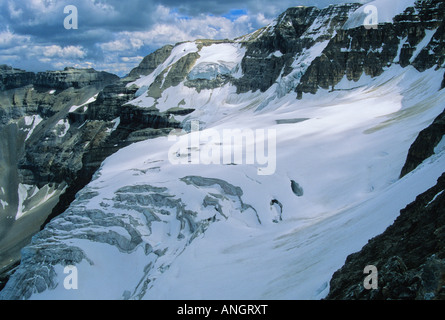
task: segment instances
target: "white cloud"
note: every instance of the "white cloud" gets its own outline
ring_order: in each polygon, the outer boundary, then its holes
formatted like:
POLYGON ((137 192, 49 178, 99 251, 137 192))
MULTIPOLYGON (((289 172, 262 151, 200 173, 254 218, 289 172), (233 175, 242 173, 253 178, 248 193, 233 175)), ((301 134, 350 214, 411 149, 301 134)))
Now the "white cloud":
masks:
POLYGON ((18 55, 8 55, 0 54, 0 62, 1 60, 4 64, 4 62, 13 61, 18 61, 21 57, 18 55))
POLYGON ((63 47, 56 45, 50 45, 52 46, 47 46, 43 47, 43 55, 46 57, 55 58, 55 57, 67 59, 80 59, 86 57, 86 53, 81 46, 69 46, 63 47))
POLYGON ((22 45, 30 40, 30 36, 19 35, 15 34, 8 29, 10 28, 8 28, 4 31, 0 32, 0 49, 3 48, 13 47, 17 46, 22 45))
POLYGON ((272 22, 262 14, 250 15, 243 15, 234 20, 224 17, 201 14, 195 17, 184 17, 164 6, 160 5, 154 10, 154 14, 158 17, 157 22, 144 30, 130 31, 122 31, 114 34, 114 39, 110 41, 96 45, 101 48, 105 57, 105 61, 96 64, 96 70, 105 65, 107 71, 121 74, 125 74, 138 65, 142 59, 141 50, 147 50, 146 55, 150 50, 154 50, 167 44, 173 44, 184 41, 189 41, 199 39, 233 39, 251 32, 255 30, 258 25, 264 26, 272 22))
POLYGON ((16 19, 22 18, 21 17, 23 13, 23 10, 20 8, 17 9, 13 1, 8 1, 8 8, 11 18, 16 19))
POLYGON ((140 49, 144 45, 144 41, 140 37, 134 36, 139 33, 123 32, 118 33, 118 39, 108 42, 100 44, 99 45, 104 51, 109 52, 113 52, 132 51, 140 49))
POLYGON ((234 22, 224 17, 219 17, 207 15, 201 15, 197 17, 188 19, 183 18, 175 13, 167 14, 166 7, 160 6, 156 10, 162 17, 159 22, 148 29, 143 31, 128 31, 120 32, 115 35, 116 39, 99 45, 105 52, 119 52, 137 50, 144 46, 157 47, 167 44, 172 44, 183 41, 199 39, 232 39, 253 31, 252 24, 271 22, 262 15, 258 15, 252 18, 246 15, 238 17, 234 22))
MULTIPOLYGON (((233 39, 251 32, 268 24, 289 6, 300 4, 312 5, 317 4, 323 6, 329 3, 344 2, 348 0, 297 0, 284 0, 277 2, 262 0, 229 0, 219 2, 200 0, 196 2, 173 0, 166 2, 159 0, 79 0, 73 1, 47 0, 0 0, 0 41, 0 57, 8 57, 1 63, 10 63, 17 67, 31 67, 35 69, 61 68, 65 65, 90 65, 99 70, 104 70, 124 75, 139 63, 140 57, 146 55, 164 45, 201 38, 212 39, 233 39), (66 16, 63 12, 64 5, 73 4, 79 9, 79 29, 67 31, 63 26, 63 21, 66 16)), ((370 0, 354 0, 365 3, 370 0)))
POLYGON ((273 22, 273 19, 267 19, 263 13, 260 13, 255 16, 257 17, 255 17, 259 25, 263 25, 264 26, 268 25, 273 22))
POLYGON ((121 57, 121 61, 126 62, 130 62, 132 63, 137 62, 141 62, 144 57, 140 56, 137 56, 133 57, 121 57))

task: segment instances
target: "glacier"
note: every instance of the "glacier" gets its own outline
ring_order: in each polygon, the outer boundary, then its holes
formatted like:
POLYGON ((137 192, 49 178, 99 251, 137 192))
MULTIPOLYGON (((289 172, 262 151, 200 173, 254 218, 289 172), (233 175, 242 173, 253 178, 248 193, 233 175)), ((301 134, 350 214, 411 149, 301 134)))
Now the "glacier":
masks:
MULTIPOLYGON (((277 173, 270 176, 258 176, 254 165, 172 165, 168 160, 168 150, 172 143, 165 137, 139 142, 120 150, 105 161, 91 183, 79 193, 76 200, 65 213, 51 222, 24 251, 23 261, 37 269, 46 263, 52 265, 50 285, 42 284, 46 290, 29 296, 36 299, 120 298, 162 299, 320 299, 327 293, 329 278, 341 265, 348 254, 360 249, 370 238, 382 232, 398 215, 401 209, 434 184, 444 167, 443 151, 425 165, 398 181, 407 151, 417 132, 436 117, 445 102, 445 92, 437 87, 442 74, 433 70, 421 74, 412 68, 394 67, 383 75, 356 89, 336 92, 336 99, 332 100, 331 93, 324 92, 300 101, 291 96, 274 101, 273 111, 257 113, 254 105, 250 108, 220 105, 222 118, 207 127, 220 130, 229 126, 241 128, 275 128, 277 132, 277 173), (61 284, 64 278, 63 264, 76 263, 79 271, 79 289, 68 291, 61 284), (276 124, 276 118, 310 118, 302 123, 276 124), (304 189, 303 197, 296 197, 291 188, 291 180, 297 181, 304 189), (410 116, 405 114, 429 98, 435 102, 410 116), (280 202, 280 219, 277 219, 277 207, 272 205, 273 199, 280 202), (407 96, 420 97, 406 101, 407 96), (37 252, 44 261, 35 258, 37 252)), ((40 275, 36 274, 32 279, 38 283, 40 275)))

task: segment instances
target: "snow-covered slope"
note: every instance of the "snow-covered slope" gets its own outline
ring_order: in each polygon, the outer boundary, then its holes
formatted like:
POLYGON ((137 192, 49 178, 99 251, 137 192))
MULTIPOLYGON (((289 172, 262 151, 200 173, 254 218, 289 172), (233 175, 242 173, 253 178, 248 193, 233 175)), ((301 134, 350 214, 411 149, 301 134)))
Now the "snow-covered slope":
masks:
POLYGON ((382 232, 399 215, 399 210, 415 199, 416 195, 431 187, 443 170, 445 158, 441 154, 402 180, 397 180, 409 147, 418 132, 432 121, 443 109, 445 91, 438 92, 441 73, 431 71, 421 74, 412 68, 394 67, 383 76, 355 90, 337 92, 333 103, 332 95, 322 91, 314 98, 298 101, 289 96, 276 103, 274 111, 257 114, 251 109, 242 111, 240 107, 219 106, 232 115, 209 127, 219 131, 230 128, 277 130, 276 173, 269 176, 259 176, 255 165, 184 164, 172 165, 168 159, 174 142, 165 137, 133 144, 107 159, 89 186, 83 190, 67 212, 53 221, 26 251, 42 250, 46 254, 55 249, 63 255, 65 248, 75 248, 83 253, 78 257, 79 290, 66 290, 62 284, 65 277, 62 260, 54 266, 56 286, 40 294, 32 294, 31 298, 106 298, 117 299, 125 297, 153 299, 186 298, 200 299, 265 298, 305 299, 322 298, 328 288, 327 284, 332 273, 340 267, 347 255, 359 249, 372 237, 382 232), (297 181, 305 195, 298 197, 292 191, 291 180, 297 181), (277 120, 302 119, 309 119, 303 122, 277 124, 277 120))
MULTIPOLYGON (((429 125, 444 110, 445 90, 440 90, 444 70, 439 66, 420 72, 410 65, 403 67, 397 63, 388 64, 380 75, 372 77, 364 73, 355 82, 346 74, 330 90, 319 87, 316 93, 300 96, 295 90, 309 66, 328 51, 337 31, 327 27, 320 15, 299 37, 312 45, 297 52, 281 52, 271 46, 260 62, 275 63, 285 55, 288 59, 272 85, 266 90, 241 90, 253 54, 260 54, 245 44, 268 33, 277 34, 276 25, 286 20, 284 15, 270 26, 244 38, 232 41, 185 42, 174 47, 169 57, 150 74, 129 83, 140 88, 135 99, 126 103, 143 109, 172 110, 195 110, 191 113, 171 115, 185 128, 165 136, 132 144, 106 159, 88 186, 81 191, 65 213, 51 221, 22 252, 22 264, 0 294, 1 298, 69 299, 321 299, 328 293, 330 276, 344 263, 347 256, 363 247, 369 239, 384 231, 416 196, 433 186, 445 167, 444 150, 428 159, 413 172, 399 179, 409 148, 421 130, 429 125), (76 290, 66 290, 67 264, 77 267, 78 286, 76 290), (231 145, 224 137, 235 138, 235 150, 225 149, 231 145), (313 37, 317 29, 321 37, 313 37)), ((349 6, 345 13, 356 9, 349 6)))
POLYGON ((353 13, 345 24, 343 28, 354 28, 359 27, 363 25, 364 19, 372 24, 392 23, 394 17, 402 13, 409 7, 414 7, 417 0, 398 0, 394 1, 380 0, 375 0, 369 2, 362 6, 353 13), (375 17, 371 17, 372 14, 375 14, 375 17))

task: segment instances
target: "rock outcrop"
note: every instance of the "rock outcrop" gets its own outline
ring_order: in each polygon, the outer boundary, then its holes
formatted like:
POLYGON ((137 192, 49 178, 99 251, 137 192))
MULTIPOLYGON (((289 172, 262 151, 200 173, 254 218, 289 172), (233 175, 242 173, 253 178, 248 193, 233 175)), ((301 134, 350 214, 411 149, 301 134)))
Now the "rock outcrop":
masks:
POLYGON ((73 106, 82 104, 109 84, 119 80, 117 76, 103 72, 98 72, 92 69, 76 69, 68 68, 59 72, 42 72, 37 74, 2 66, 0 72, 0 135, 0 183, 2 191, 0 197, 2 203, 0 219, 0 273, 15 265, 20 259, 20 250, 40 228, 59 201, 59 199, 79 178, 78 174, 84 166, 83 159, 84 154, 92 151, 91 146, 104 139, 97 131, 106 131, 106 123, 86 123, 81 127, 70 121, 68 114, 73 106))
POLYGON ((6 90, 23 87, 30 85, 39 86, 52 89, 63 90, 70 88, 74 88, 76 89, 97 84, 106 83, 110 83, 119 79, 118 76, 105 72, 98 72, 93 69, 78 69, 67 67, 61 71, 48 71, 35 73, 13 68, 6 65, 0 65, 0 90, 6 90))
POLYGON ((301 70, 293 77, 301 77, 310 62, 303 59, 308 49, 319 43, 329 40, 336 30, 340 29, 347 20, 349 15, 358 8, 359 4, 340 4, 321 9, 314 7, 297 7, 288 9, 276 19, 276 23, 243 39, 247 50, 242 62, 243 77, 234 81, 239 93, 260 90, 264 92, 274 84, 279 76, 285 77, 291 74, 296 67, 301 70), (301 62, 298 66, 294 62, 301 62))
POLYGON ((5 90, 22 87, 32 84, 35 80, 35 74, 32 72, 27 72, 23 70, 13 68, 9 66, 5 65, 0 65, 0 90, 5 90))
POLYGON ((78 69, 67 67, 62 71, 50 71, 37 73, 34 85, 63 90, 70 88, 74 88, 76 89, 102 83, 110 83, 119 80, 118 76, 105 72, 98 72, 93 69, 78 69))
POLYGON ((393 23, 378 24, 377 29, 354 28, 337 30, 336 34, 319 57, 315 59, 302 77, 301 81, 295 89, 300 98, 305 93, 315 93, 319 88, 326 89, 333 88, 346 76, 348 80, 358 81, 363 74, 374 77, 383 73, 385 69, 395 63, 399 64, 403 67, 412 65, 421 72, 434 66, 440 66, 444 63, 445 49, 445 44, 443 36, 445 5, 442 1, 433 0, 431 1, 417 1, 414 8, 409 8, 402 14, 395 17, 393 23), (416 48, 432 31, 434 33, 428 45, 415 56, 416 48))
POLYGON ((441 85, 441 89, 444 89, 445 87, 445 72, 444 74, 444 78, 441 85))
POLYGON ((420 132, 414 143, 410 147, 406 161, 401 173, 401 178, 413 170, 418 166, 425 160, 431 156, 435 153, 435 149, 442 140, 445 134, 445 109, 433 122, 430 126, 420 132))
MULTIPOLYGON (((0 134, 2 138, 0 158, 0 180, 3 191, 0 198, 5 205, 0 220, 0 274, 15 265, 20 258, 20 251, 30 238, 53 218, 63 212, 74 199, 76 193, 88 183, 105 158, 130 143, 167 134, 172 128, 178 128, 179 124, 170 117, 171 113, 161 113, 151 110, 144 110, 131 106, 124 106, 126 102, 134 98, 137 87, 127 87, 128 79, 120 80, 117 76, 104 72, 98 72, 92 69, 80 69, 66 68, 61 71, 42 72, 37 74, 2 66, 0 72, 0 134), (26 225, 26 230, 20 225, 26 225)), ((140 70, 132 73, 146 72, 140 70)))
POLYGON ((169 57, 174 46, 170 45, 167 45, 157 50, 152 54, 145 57, 140 64, 129 73, 128 79, 136 79, 140 76, 145 76, 150 74, 161 64, 169 57))

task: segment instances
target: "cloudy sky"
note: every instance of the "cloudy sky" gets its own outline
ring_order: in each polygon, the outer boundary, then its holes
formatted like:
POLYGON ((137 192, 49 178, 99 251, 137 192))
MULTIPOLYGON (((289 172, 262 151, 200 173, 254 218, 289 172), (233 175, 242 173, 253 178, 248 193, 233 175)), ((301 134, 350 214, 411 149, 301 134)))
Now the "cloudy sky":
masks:
POLYGON ((216 39, 234 38, 251 32, 270 23, 277 16, 289 7, 300 5, 309 5, 323 7, 333 3, 350 2, 368 2, 369 0, 346 1, 342 0, 226 0, 222 1, 210 0, 187 1, 181 0, 0 0, 0 64, 7 64, 17 68, 35 71, 62 69, 66 66, 83 67, 92 67, 98 70, 104 70, 123 76, 139 63, 143 57, 166 44, 174 44, 181 41, 203 38, 216 39), (64 12, 64 8, 69 5, 77 7, 78 21, 77 29, 65 29, 64 21, 71 23, 72 11, 64 12))

